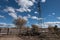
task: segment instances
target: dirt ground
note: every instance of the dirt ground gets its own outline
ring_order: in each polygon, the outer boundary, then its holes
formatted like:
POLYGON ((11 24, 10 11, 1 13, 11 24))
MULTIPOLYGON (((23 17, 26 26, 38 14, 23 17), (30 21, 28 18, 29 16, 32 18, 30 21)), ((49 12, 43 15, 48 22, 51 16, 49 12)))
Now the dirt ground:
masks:
POLYGON ((0 40, 37 40, 37 37, 25 36, 21 36, 19 37, 15 35, 4 35, 6 36, 2 36, 1 35, 0 40))
POLYGON ((16 35, 7 35, 3 36, 0 36, 0 40, 60 40, 60 38, 40 38, 37 36, 19 36, 19 37, 16 35))
POLYGON ((22 40, 22 39, 16 36, 11 35, 13 36, 8 35, 10 36, 4 36, 0 37, 0 40, 22 40))

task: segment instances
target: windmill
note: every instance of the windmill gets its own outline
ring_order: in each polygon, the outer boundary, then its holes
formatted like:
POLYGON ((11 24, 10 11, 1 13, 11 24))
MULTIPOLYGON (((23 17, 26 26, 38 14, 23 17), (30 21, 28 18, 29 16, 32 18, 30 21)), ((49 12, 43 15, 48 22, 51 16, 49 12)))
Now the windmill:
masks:
MULTIPOLYGON (((38 17, 41 18, 42 17, 41 10, 40 0, 37 0, 37 12, 39 13, 38 17)), ((42 24, 42 20, 38 20, 38 24, 42 24)))

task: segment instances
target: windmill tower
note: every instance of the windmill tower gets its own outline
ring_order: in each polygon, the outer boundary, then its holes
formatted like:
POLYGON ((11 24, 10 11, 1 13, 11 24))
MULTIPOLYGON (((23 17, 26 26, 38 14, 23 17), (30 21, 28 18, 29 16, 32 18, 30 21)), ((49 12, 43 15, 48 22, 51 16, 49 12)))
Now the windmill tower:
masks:
MULTIPOLYGON (((39 14, 38 13, 38 18, 42 18, 41 8, 40 1, 41 0, 37 0, 37 11, 39 14)), ((38 24, 42 24, 42 20, 38 20, 38 24)))

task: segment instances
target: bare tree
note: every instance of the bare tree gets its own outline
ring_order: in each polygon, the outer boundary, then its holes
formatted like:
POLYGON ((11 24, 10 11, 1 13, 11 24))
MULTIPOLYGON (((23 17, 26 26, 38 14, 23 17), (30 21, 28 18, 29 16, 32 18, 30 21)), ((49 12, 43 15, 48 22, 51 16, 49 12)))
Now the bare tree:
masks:
POLYGON ((14 20, 14 24, 18 27, 16 28, 19 28, 19 35, 21 32, 22 25, 23 27, 25 25, 27 21, 24 19, 19 17, 18 19, 14 20))

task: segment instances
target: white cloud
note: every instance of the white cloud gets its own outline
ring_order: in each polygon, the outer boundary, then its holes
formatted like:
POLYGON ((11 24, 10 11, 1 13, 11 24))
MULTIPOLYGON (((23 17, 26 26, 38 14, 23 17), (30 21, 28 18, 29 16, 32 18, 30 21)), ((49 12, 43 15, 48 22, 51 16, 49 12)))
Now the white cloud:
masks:
MULTIPOLYGON (((16 10, 13 7, 8 7, 6 9, 3 10, 5 11, 8 12, 9 15, 12 16, 14 19, 17 19, 18 18, 16 13, 16 10)), ((29 14, 27 16, 23 16, 23 17, 21 16, 22 18, 24 18, 25 20, 28 20, 28 18, 36 19, 36 20, 40 20, 44 18, 39 18, 35 16, 32 16, 29 14)), ((26 11, 24 8, 23 10, 20 10, 22 12, 26 11), (24 10, 24 11, 23 10, 24 10)), ((23 0, 23 1, 25 1, 23 0)), ((20 8, 21 9, 21 8, 20 8)), ((19 10, 19 9, 18 9, 19 10)), ((30 9, 29 10, 30 10, 30 9)))
POLYGON ((24 16, 23 19, 26 19, 24 20, 28 21, 28 17, 26 16, 24 16))
POLYGON ((53 16, 57 13, 52 13, 47 16, 53 16))
POLYGON ((5 25, 7 24, 5 23, 0 23, 1 26, 2 24, 5 25))
POLYGON ((35 16, 30 17, 33 19, 40 20, 45 19, 43 18, 39 18, 35 16))
POLYGON ((27 11, 31 12, 31 10, 30 9, 20 8, 15 10, 18 10, 16 11, 23 12, 27 12, 27 11))
POLYGON ((48 25, 49 27, 49 25, 53 26, 58 25, 56 26, 60 27, 60 22, 45 22, 44 24, 48 25))
POLYGON ((60 20, 60 17, 58 17, 56 18, 60 20))
POLYGON ((10 28, 13 27, 17 27, 13 24, 7 24, 6 27, 10 28))
POLYGON ((31 16, 29 13, 27 16, 23 16, 19 15, 18 17, 22 18, 28 21, 28 17, 29 18, 36 20, 41 20, 45 18, 39 18, 36 16, 31 16))
POLYGON ((17 14, 15 13, 9 13, 9 15, 13 17, 15 19, 17 19, 17 14))
POLYGON ((48 25, 43 23, 41 24, 39 24, 41 28, 48 28, 48 25))
POLYGON ((33 13, 38 14, 38 12, 36 11, 33 13))
POLYGON ((52 24, 50 25, 56 24, 60 24, 60 22, 44 22, 47 24, 52 24))
POLYGON ((34 24, 41 28, 41 25, 37 23, 34 24))
POLYGON ((6 18, 4 16, 0 15, 0 18, 6 18))
POLYGON ((30 16, 32 15, 28 14, 28 18, 32 17, 30 16))
POLYGON ((4 9, 4 11, 8 12, 10 16, 11 16, 15 19, 17 19, 17 15, 14 8, 12 7, 6 7, 8 8, 4 9))
POLYGON ((51 16, 53 15, 49 15, 47 16, 51 16))
POLYGON ((36 25, 40 28, 48 28, 48 25, 44 23, 36 23, 38 24, 34 24, 36 25))
POLYGON ((46 22, 38 24, 40 25, 40 27, 44 28, 48 28, 50 26, 54 27, 56 24, 60 29, 60 22, 46 22))
POLYGON ((21 18, 27 21, 28 21, 28 16, 23 16, 19 15, 18 18, 20 17, 21 18))
POLYGON ((31 0, 33 2, 37 2, 35 0, 31 0))
MULTIPOLYGON (((32 7, 36 1, 34 0, 15 0, 18 4, 20 7, 19 9, 15 9, 12 7, 8 7, 5 9, 3 10, 9 13, 8 14, 14 18, 15 20, 17 17, 16 11, 23 12, 31 12, 30 6, 31 7, 32 7)), ((29 15, 26 17, 22 17, 27 19, 27 17, 31 18, 30 17, 30 15, 29 15)))
POLYGON ((6 7, 8 8, 4 9, 4 11, 14 13, 15 11, 16 10, 12 7, 6 7))
POLYGON ((34 5, 35 1, 36 0, 16 0, 16 1, 20 7, 21 8, 17 9, 17 11, 22 12, 31 12, 31 11, 30 7, 34 5))
POLYGON ((10 0, 5 0, 8 1, 10 0))
POLYGON ((55 13, 52 13, 52 15, 55 15, 55 13))
POLYGON ((6 23, 0 23, 0 27, 5 27, 6 25, 6 23))
POLYGON ((1 9, 1 4, 0 7, 1 9))
POLYGON ((45 3, 47 1, 45 0, 41 0, 42 3, 45 3))
POLYGON ((36 20, 41 20, 45 18, 40 18, 36 16, 32 16, 29 14, 25 17, 30 18, 36 20))
POLYGON ((37 17, 36 16, 32 16, 32 19, 37 19, 37 17))
POLYGON ((38 18, 38 20, 42 20, 46 18, 38 18))
POLYGON ((0 23, 0 27, 17 27, 13 24, 9 24, 5 23, 0 23))

